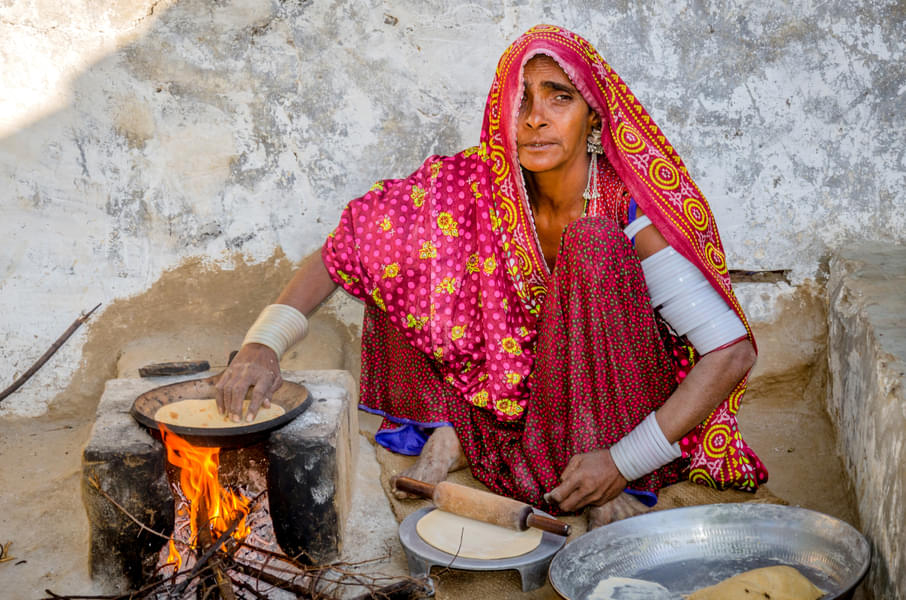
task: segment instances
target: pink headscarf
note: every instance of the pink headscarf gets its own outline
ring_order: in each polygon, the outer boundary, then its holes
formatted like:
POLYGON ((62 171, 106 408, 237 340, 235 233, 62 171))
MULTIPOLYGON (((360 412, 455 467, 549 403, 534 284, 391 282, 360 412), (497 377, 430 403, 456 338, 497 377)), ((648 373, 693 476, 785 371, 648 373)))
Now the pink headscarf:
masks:
MULTIPOLYGON (((536 235, 515 144, 516 118, 523 91, 522 71, 527 61, 540 53, 554 58, 602 120, 605 160, 599 181, 606 188, 620 179, 672 247, 698 266, 746 324, 741 308, 732 292, 722 246, 708 205, 672 146, 625 84, 587 41, 563 28, 542 25, 533 28, 510 45, 499 61, 486 106, 480 145, 450 157, 432 156, 408 179, 379 181, 366 195, 349 203, 336 230, 328 238, 321 253, 332 277, 352 294, 383 309, 412 345, 434 358, 439 373, 472 404, 493 411, 501 421, 522 418, 529 396, 526 381, 533 367, 537 319, 546 296, 548 272, 536 235)), ((704 423, 680 443, 693 460, 692 477, 721 488, 730 483, 755 489, 755 478, 729 466, 728 455, 744 448, 734 417, 745 382, 704 423), (711 451, 704 452, 706 437, 711 451)), ((588 214, 606 214, 618 221, 624 219, 615 200, 588 207, 588 214)))

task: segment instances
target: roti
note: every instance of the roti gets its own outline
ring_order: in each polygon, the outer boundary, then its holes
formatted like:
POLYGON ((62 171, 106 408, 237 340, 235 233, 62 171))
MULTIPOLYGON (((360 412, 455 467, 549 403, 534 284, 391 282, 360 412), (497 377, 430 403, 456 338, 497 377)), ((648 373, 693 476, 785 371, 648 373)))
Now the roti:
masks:
MULTIPOLYGON (((261 407, 253 421, 249 422, 244 420, 237 422, 218 412, 215 398, 205 399, 185 399, 162 406, 155 412, 154 419, 159 422, 183 427, 202 428, 219 428, 242 427, 271 420, 285 414, 284 408, 272 402, 268 408, 261 407)), ((247 411, 250 401, 246 400, 243 404, 243 415, 247 411)))
POLYGON ((689 596, 687 600, 747 600, 771 598, 773 600, 816 600, 825 594, 793 567, 781 565, 750 570, 727 579, 720 583, 697 591, 689 596))
POLYGON ((675 600, 680 598, 679 594, 674 594, 660 584, 644 580, 620 577, 609 577, 599 582, 591 594, 584 600, 675 600))
POLYGON ((543 532, 535 528, 529 528, 525 531, 518 531, 460 516, 436 508, 421 518, 416 525, 416 531, 425 542, 438 549, 451 555, 467 558, 490 560, 508 558, 523 555, 537 548, 541 541, 543 532))

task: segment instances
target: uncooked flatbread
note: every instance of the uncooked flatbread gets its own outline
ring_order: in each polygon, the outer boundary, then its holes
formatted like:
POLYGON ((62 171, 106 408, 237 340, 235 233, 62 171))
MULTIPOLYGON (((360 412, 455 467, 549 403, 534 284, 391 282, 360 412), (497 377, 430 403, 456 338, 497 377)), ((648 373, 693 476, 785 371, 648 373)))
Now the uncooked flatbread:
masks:
POLYGON ((680 598, 679 594, 671 592, 660 584, 644 580, 620 577, 609 577, 600 581, 592 592, 585 600, 676 600, 680 598))
POLYGON ((795 568, 781 565, 750 570, 727 579, 720 583, 697 591, 689 596, 687 600, 751 600, 755 599, 764 600, 816 600, 825 594, 795 568))
MULTIPOLYGON (((159 422, 185 427, 202 428, 219 428, 242 427, 271 420, 285 414, 284 408, 272 402, 269 408, 261 407, 253 421, 249 422, 244 420, 235 422, 226 415, 219 413, 214 397, 207 399, 185 399, 162 406, 155 412, 154 419, 159 422)), ((250 402, 246 400, 243 404, 243 415, 247 410, 250 402)))
POLYGON ((526 531, 518 531, 456 515, 436 508, 421 518, 416 525, 416 531, 423 540, 432 546, 451 555, 467 558, 492 560, 520 556, 537 548, 544 533, 539 529, 529 527, 526 531))

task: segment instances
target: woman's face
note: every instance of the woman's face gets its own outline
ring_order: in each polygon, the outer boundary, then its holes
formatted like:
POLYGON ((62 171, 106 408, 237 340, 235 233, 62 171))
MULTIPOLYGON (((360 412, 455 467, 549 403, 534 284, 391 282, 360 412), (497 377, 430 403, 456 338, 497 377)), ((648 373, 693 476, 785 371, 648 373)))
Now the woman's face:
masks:
POLYGON ((518 116, 516 141, 519 161, 523 168, 535 173, 541 173, 566 169, 575 165, 575 161, 587 161, 586 140, 593 126, 599 122, 597 115, 590 108, 566 74, 551 57, 542 55, 530 59, 524 69, 524 93, 518 116))

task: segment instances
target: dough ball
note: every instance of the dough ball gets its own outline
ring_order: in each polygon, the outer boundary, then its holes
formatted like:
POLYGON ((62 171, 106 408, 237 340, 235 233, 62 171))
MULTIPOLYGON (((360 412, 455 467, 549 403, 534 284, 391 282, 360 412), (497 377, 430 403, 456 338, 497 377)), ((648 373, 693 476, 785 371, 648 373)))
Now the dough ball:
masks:
POLYGON ((795 568, 788 566, 773 566, 748 571, 729 578, 718 584, 697 591, 689 596, 687 600, 816 600, 825 594, 795 568))

